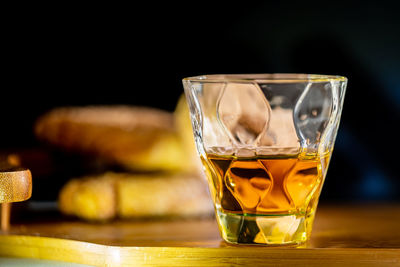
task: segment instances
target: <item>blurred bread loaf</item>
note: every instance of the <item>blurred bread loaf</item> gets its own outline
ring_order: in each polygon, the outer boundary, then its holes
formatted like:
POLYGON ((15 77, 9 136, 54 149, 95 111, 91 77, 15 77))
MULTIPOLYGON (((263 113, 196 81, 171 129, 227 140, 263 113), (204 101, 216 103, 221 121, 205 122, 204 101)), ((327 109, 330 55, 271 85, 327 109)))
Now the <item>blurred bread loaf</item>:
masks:
POLYGON ((182 217, 195 216, 202 216, 211 214, 213 210, 212 204, 207 189, 206 181, 197 176, 183 173, 178 174, 140 175, 141 174, 115 173, 109 172, 99 176, 90 176, 79 179, 73 179, 66 184, 60 193, 59 206, 63 213, 90 220, 107 220, 115 217, 128 218, 132 218, 156 216, 178 216, 182 217))
POLYGON ((175 111, 171 113, 153 108, 122 106, 99 106, 58 108, 40 117, 34 127, 37 137, 52 146, 66 152, 73 152, 100 163, 108 162, 123 167, 124 172, 118 173, 110 171, 100 174, 88 174, 84 177, 71 179, 62 188, 59 195, 59 208, 64 214, 76 216, 88 220, 103 221, 117 217, 124 218, 132 218, 158 216, 178 216, 182 217, 207 215, 212 213, 213 207, 208 191, 206 180, 199 170, 200 163, 196 155, 188 108, 182 96, 175 111))
POLYGON ((171 113, 153 108, 122 106, 91 106, 87 107, 72 107, 60 108, 53 110, 39 118, 35 126, 35 132, 38 138, 56 147, 66 150, 92 156, 108 162, 118 164, 128 169, 146 171, 175 171, 180 170, 184 167, 182 163, 185 159, 183 150, 174 126, 174 118, 171 113))

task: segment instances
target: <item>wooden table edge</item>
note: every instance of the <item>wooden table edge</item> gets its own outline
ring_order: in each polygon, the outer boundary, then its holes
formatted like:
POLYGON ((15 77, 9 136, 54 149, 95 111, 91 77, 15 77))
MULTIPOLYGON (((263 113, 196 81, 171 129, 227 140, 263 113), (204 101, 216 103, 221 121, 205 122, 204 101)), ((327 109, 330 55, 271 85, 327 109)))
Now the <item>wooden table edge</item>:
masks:
POLYGON ((7 257, 18 257, 60 261, 100 266, 172 266, 202 266, 206 265, 216 266, 255 265, 294 264, 312 266, 344 264, 344 266, 362 263, 365 266, 400 266, 400 249, 392 248, 294 248, 249 246, 243 247, 233 246, 209 248, 205 247, 126 247, 103 245, 80 241, 46 237, 15 235, 1 235, 0 240, 0 256, 7 257))

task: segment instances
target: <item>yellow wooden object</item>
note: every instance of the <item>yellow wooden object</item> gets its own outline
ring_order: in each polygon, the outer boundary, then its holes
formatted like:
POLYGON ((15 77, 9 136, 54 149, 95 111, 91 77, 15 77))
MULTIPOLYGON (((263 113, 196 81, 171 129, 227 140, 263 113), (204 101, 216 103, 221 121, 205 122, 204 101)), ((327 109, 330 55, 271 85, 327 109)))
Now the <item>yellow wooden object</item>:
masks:
POLYGON ((31 172, 27 169, 16 167, 10 167, 12 168, 0 170, 0 203, 6 203, 23 201, 28 199, 31 197, 32 189, 32 179, 31 172))
POLYGON ((357 266, 361 263, 365 266, 399 266, 400 262, 399 249, 339 249, 305 249, 283 248, 269 248, 248 246, 242 247, 202 248, 178 247, 123 247, 99 245, 85 242, 42 237, 24 236, 2 236, 0 240, 0 255, 10 257, 20 257, 53 260, 100 266, 278 266, 335 266, 339 264, 343 266, 357 266))
POLYGON ((6 232, 9 228, 10 222, 11 202, 17 202, 26 200, 31 197, 32 189, 32 179, 31 172, 27 169, 16 167, 19 163, 19 158, 12 156, 7 159, 7 161, 0 162, 0 185, 1 221, 1 230, 6 232))
POLYGON ((400 266, 400 234, 398 230, 400 221, 400 205, 369 205, 324 207, 323 204, 317 214, 310 244, 303 248, 286 247, 240 246, 229 245, 220 239, 215 219, 126 221, 120 220, 103 224, 94 224, 73 220, 63 221, 57 218, 40 221, 27 218, 22 222, 13 224, 8 235, 0 235, 0 257, 18 257, 60 261, 99 266, 319 266, 400 266))

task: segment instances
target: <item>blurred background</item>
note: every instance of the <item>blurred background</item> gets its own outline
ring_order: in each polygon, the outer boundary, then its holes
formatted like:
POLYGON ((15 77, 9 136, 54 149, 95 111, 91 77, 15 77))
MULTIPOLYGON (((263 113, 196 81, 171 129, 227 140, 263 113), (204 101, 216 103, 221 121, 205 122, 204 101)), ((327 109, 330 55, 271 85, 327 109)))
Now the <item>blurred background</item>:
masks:
MULTIPOLYGON (((181 79, 187 76, 219 73, 308 73, 345 75, 349 80, 342 119, 334 151, 320 202, 341 201, 400 201, 400 176, 398 170, 399 133, 397 125, 400 121, 400 21, 399 10, 393 3, 384 1, 363 1, 362 4, 348 1, 345 5, 339 4, 321 6, 319 1, 288 3, 284 1, 261 1, 247 5, 198 2, 194 5, 183 5, 173 9, 169 3, 150 3, 146 6, 117 7, 101 6, 52 7, 22 6, 12 12, 4 25, 3 43, 7 48, 3 50, 2 101, 0 108, 2 123, 0 151, 33 150, 40 146, 33 133, 33 125, 37 117, 55 107, 70 106, 122 104, 156 107, 173 112, 182 90, 181 79)), ((56 193, 48 193, 48 188, 59 185, 56 178, 34 185, 33 200, 50 200, 56 197, 56 193)))

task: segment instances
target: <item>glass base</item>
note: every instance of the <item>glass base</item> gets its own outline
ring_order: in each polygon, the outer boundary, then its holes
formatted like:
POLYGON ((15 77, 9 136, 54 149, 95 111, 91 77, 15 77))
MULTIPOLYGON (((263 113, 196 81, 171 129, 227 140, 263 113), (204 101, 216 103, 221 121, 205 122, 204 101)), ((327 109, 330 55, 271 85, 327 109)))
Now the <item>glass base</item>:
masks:
POLYGON ((257 215, 225 213, 217 210, 217 218, 222 238, 229 243, 236 244, 251 244, 274 245, 301 245, 306 242, 311 231, 310 218, 309 216, 307 220, 305 215, 300 216, 292 214, 288 215, 257 215))

